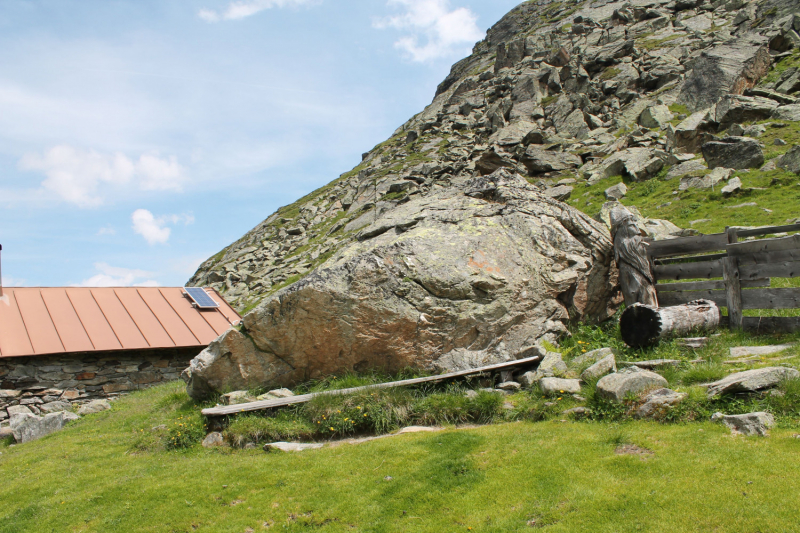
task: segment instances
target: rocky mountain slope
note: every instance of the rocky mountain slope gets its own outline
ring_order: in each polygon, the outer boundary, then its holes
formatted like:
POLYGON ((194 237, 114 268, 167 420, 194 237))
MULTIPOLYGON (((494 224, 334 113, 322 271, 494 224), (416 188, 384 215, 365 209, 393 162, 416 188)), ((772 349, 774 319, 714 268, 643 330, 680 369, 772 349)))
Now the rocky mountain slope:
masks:
MULTIPOLYGON (((468 57, 455 64, 428 107, 363 156, 362 163, 326 186, 281 209, 200 267, 189 284, 214 286, 246 314, 242 331, 232 331, 211 345, 190 367, 196 397, 218 388, 284 384, 346 369, 396 368, 411 365, 445 369, 519 356, 544 339, 556 339, 568 319, 602 319, 614 310, 615 273, 603 214, 595 220, 562 202, 582 188, 616 175, 640 182, 674 169, 722 168, 712 177, 698 176, 688 187, 706 187, 731 176, 723 170, 759 167, 765 162, 763 147, 739 124, 774 117, 783 121, 799 121, 800 70, 794 65, 800 40, 800 8, 795 0, 638 0, 631 2, 559 2, 540 0, 520 4, 493 27, 468 57)), ((667 222, 652 221, 644 229, 662 235, 681 231, 667 222)), ((786 148, 773 163, 789 167, 800 155, 786 148)), ((623 190, 606 192, 610 200, 625 196, 623 190)))

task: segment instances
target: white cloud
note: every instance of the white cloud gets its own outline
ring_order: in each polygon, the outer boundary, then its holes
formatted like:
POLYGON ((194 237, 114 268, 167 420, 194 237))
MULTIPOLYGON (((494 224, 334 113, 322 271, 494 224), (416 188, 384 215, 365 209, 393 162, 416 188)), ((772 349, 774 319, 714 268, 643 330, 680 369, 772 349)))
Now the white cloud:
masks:
POLYGON ((132 286, 140 286, 145 287, 160 286, 157 281, 151 279, 154 273, 142 270, 113 267, 103 262, 93 264, 95 268, 99 273, 73 286, 90 287, 109 287, 132 286))
POLYGON ((393 28, 410 33, 395 41, 395 47, 407 53, 412 61, 423 62, 458 53, 468 53, 473 43, 483 38, 485 34, 477 27, 477 15, 467 8, 451 9, 449 0, 389 0, 387 5, 405 8, 404 12, 398 15, 377 19, 373 22, 373 27, 380 29, 393 28))
POLYGON ((24 286, 26 279, 17 278, 2 276, 2 287, 20 287, 24 286))
POLYGON ((46 177, 41 187, 66 201, 82 207, 96 207, 105 203, 104 192, 100 190, 104 185, 120 187, 131 183, 141 190, 172 190, 179 191, 185 178, 181 167, 174 156, 164 159, 148 154, 142 154, 136 162, 121 153, 109 154, 101 154, 94 151, 87 151, 66 145, 60 145, 52 148, 42 155, 31 153, 26 154, 19 160, 19 166, 22 170, 43 172, 46 177))
POLYGON ((149 210, 143 209, 137 209, 132 215, 133 229, 135 233, 142 235, 149 245, 160 244, 165 244, 169 239, 171 232, 171 228, 167 227, 167 224, 175 225, 181 222, 188 225, 194 222, 194 216, 190 214, 154 216, 149 210))
POLYGON ((105 226, 101 228, 97 231, 96 236, 111 235, 115 235, 116 231, 113 227, 109 225, 110 226, 105 226))
POLYGON ((319 0, 242 0, 229 3, 224 10, 216 11, 204 8, 198 12, 198 17, 208 22, 217 22, 221 20, 238 20, 246 18, 268 9, 275 7, 281 8, 287 6, 292 7, 315 3, 319 0))

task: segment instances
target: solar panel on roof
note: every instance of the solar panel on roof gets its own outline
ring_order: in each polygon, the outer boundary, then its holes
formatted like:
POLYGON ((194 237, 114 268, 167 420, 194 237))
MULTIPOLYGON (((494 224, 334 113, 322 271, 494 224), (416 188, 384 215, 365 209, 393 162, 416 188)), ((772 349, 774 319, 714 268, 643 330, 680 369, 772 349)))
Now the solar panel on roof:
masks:
POLYGON ((219 304, 201 287, 184 287, 184 290, 199 308, 203 309, 206 308, 219 308, 219 304))

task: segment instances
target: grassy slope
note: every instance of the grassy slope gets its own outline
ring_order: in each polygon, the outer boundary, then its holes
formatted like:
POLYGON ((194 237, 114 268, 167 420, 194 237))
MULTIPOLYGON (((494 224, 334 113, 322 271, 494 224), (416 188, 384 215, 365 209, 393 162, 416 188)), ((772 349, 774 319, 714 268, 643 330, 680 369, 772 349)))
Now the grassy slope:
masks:
MULTIPOLYGON (((769 439, 732 437, 724 427, 706 422, 667 424, 624 420, 610 423, 568 421, 552 415, 576 402, 569 397, 550 410, 551 420, 541 422, 520 421, 430 434, 412 434, 354 445, 349 444, 294 454, 266 454, 259 450, 204 449, 196 445, 184 451, 167 451, 153 444, 161 432, 150 429, 162 423, 171 427, 197 417, 197 407, 188 398, 178 382, 129 395, 115 403, 113 410, 89 416, 42 440, 9 448, 0 445, 0 470, 7 481, 0 488, 0 531, 187 531, 244 532, 279 528, 290 531, 525 531, 533 524, 549 531, 794 531, 797 509, 785 500, 800 490, 800 439, 792 437, 800 428, 800 410, 782 418, 769 439), (627 442, 653 451, 653 456, 618 455, 614 449, 627 442)), ((612 328, 581 327, 564 346, 565 358, 618 340, 612 328)), ((712 346, 698 353, 713 361, 701 374, 718 375, 726 348, 745 339, 727 333, 712 346)), ((671 342, 652 351, 620 353, 623 360, 673 356, 686 360, 697 354, 681 352, 671 342)), ((692 384, 710 376, 693 374, 687 367, 668 376, 672 385, 697 395, 692 384)), ((509 398, 521 409, 542 399, 525 391, 509 398)), ((755 339, 755 344, 793 340, 798 336, 755 339)), ((789 351, 797 364, 800 349, 789 351)))

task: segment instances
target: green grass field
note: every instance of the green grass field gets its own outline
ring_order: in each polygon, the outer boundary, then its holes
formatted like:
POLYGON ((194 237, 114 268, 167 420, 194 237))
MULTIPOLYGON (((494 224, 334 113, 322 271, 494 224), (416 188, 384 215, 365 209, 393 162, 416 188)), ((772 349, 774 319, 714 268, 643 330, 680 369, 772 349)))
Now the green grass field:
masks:
MULTIPOLYGON (((85 417, 59 432, 23 445, 0 444, 0 471, 5 481, 0 488, 0 532, 156 531, 163 532, 350 531, 381 532, 507 531, 598 532, 658 531, 797 532, 800 479, 800 381, 784 383, 781 396, 764 395, 707 400, 699 384, 745 368, 800 362, 800 346, 746 365, 724 365, 728 346, 796 341, 800 335, 756 338, 725 332, 706 348, 686 352, 670 341, 643 352, 622 347, 612 323, 601 327, 579 326, 561 348, 565 360, 600 346, 618 347, 619 361, 671 357, 682 361, 678 368, 664 373, 673 388, 690 393, 675 416, 661 422, 632 420, 628 413, 637 401, 615 409, 594 398, 592 384, 584 388, 586 399, 542 397, 537 391, 523 391, 504 398, 512 407, 495 414, 493 424, 395 436, 354 444, 344 443, 295 454, 232 447, 205 449, 198 444, 203 434, 199 410, 178 381, 135 393, 114 402, 112 410, 85 417), (725 427, 707 421, 715 409, 730 413, 764 409, 774 413, 778 422, 768 438, 732 436, 725 427), (590 408, 590 417, 577 421, 560 413, 579 404, 590 408), (696 366, 688 362, 698 357, 708 360, 696 366)), ((450 401, 431 406, 430 398, 464 397, 451 383, 442 390, 419 391, 413 396, 416 406, 408 416, 427 416, 433 423, 459 406, 450 401)), ((324 402, 284 414, 283 426, 300 425, 338 407, 324 402)), ((349 376, 308 385, 311 390, 348 386, 375 378, 349 376)), ((234 422, 225 430, 243 441, 253 436, 234 422)), ((323 432, 305 435, 324 441, 323 432)))

